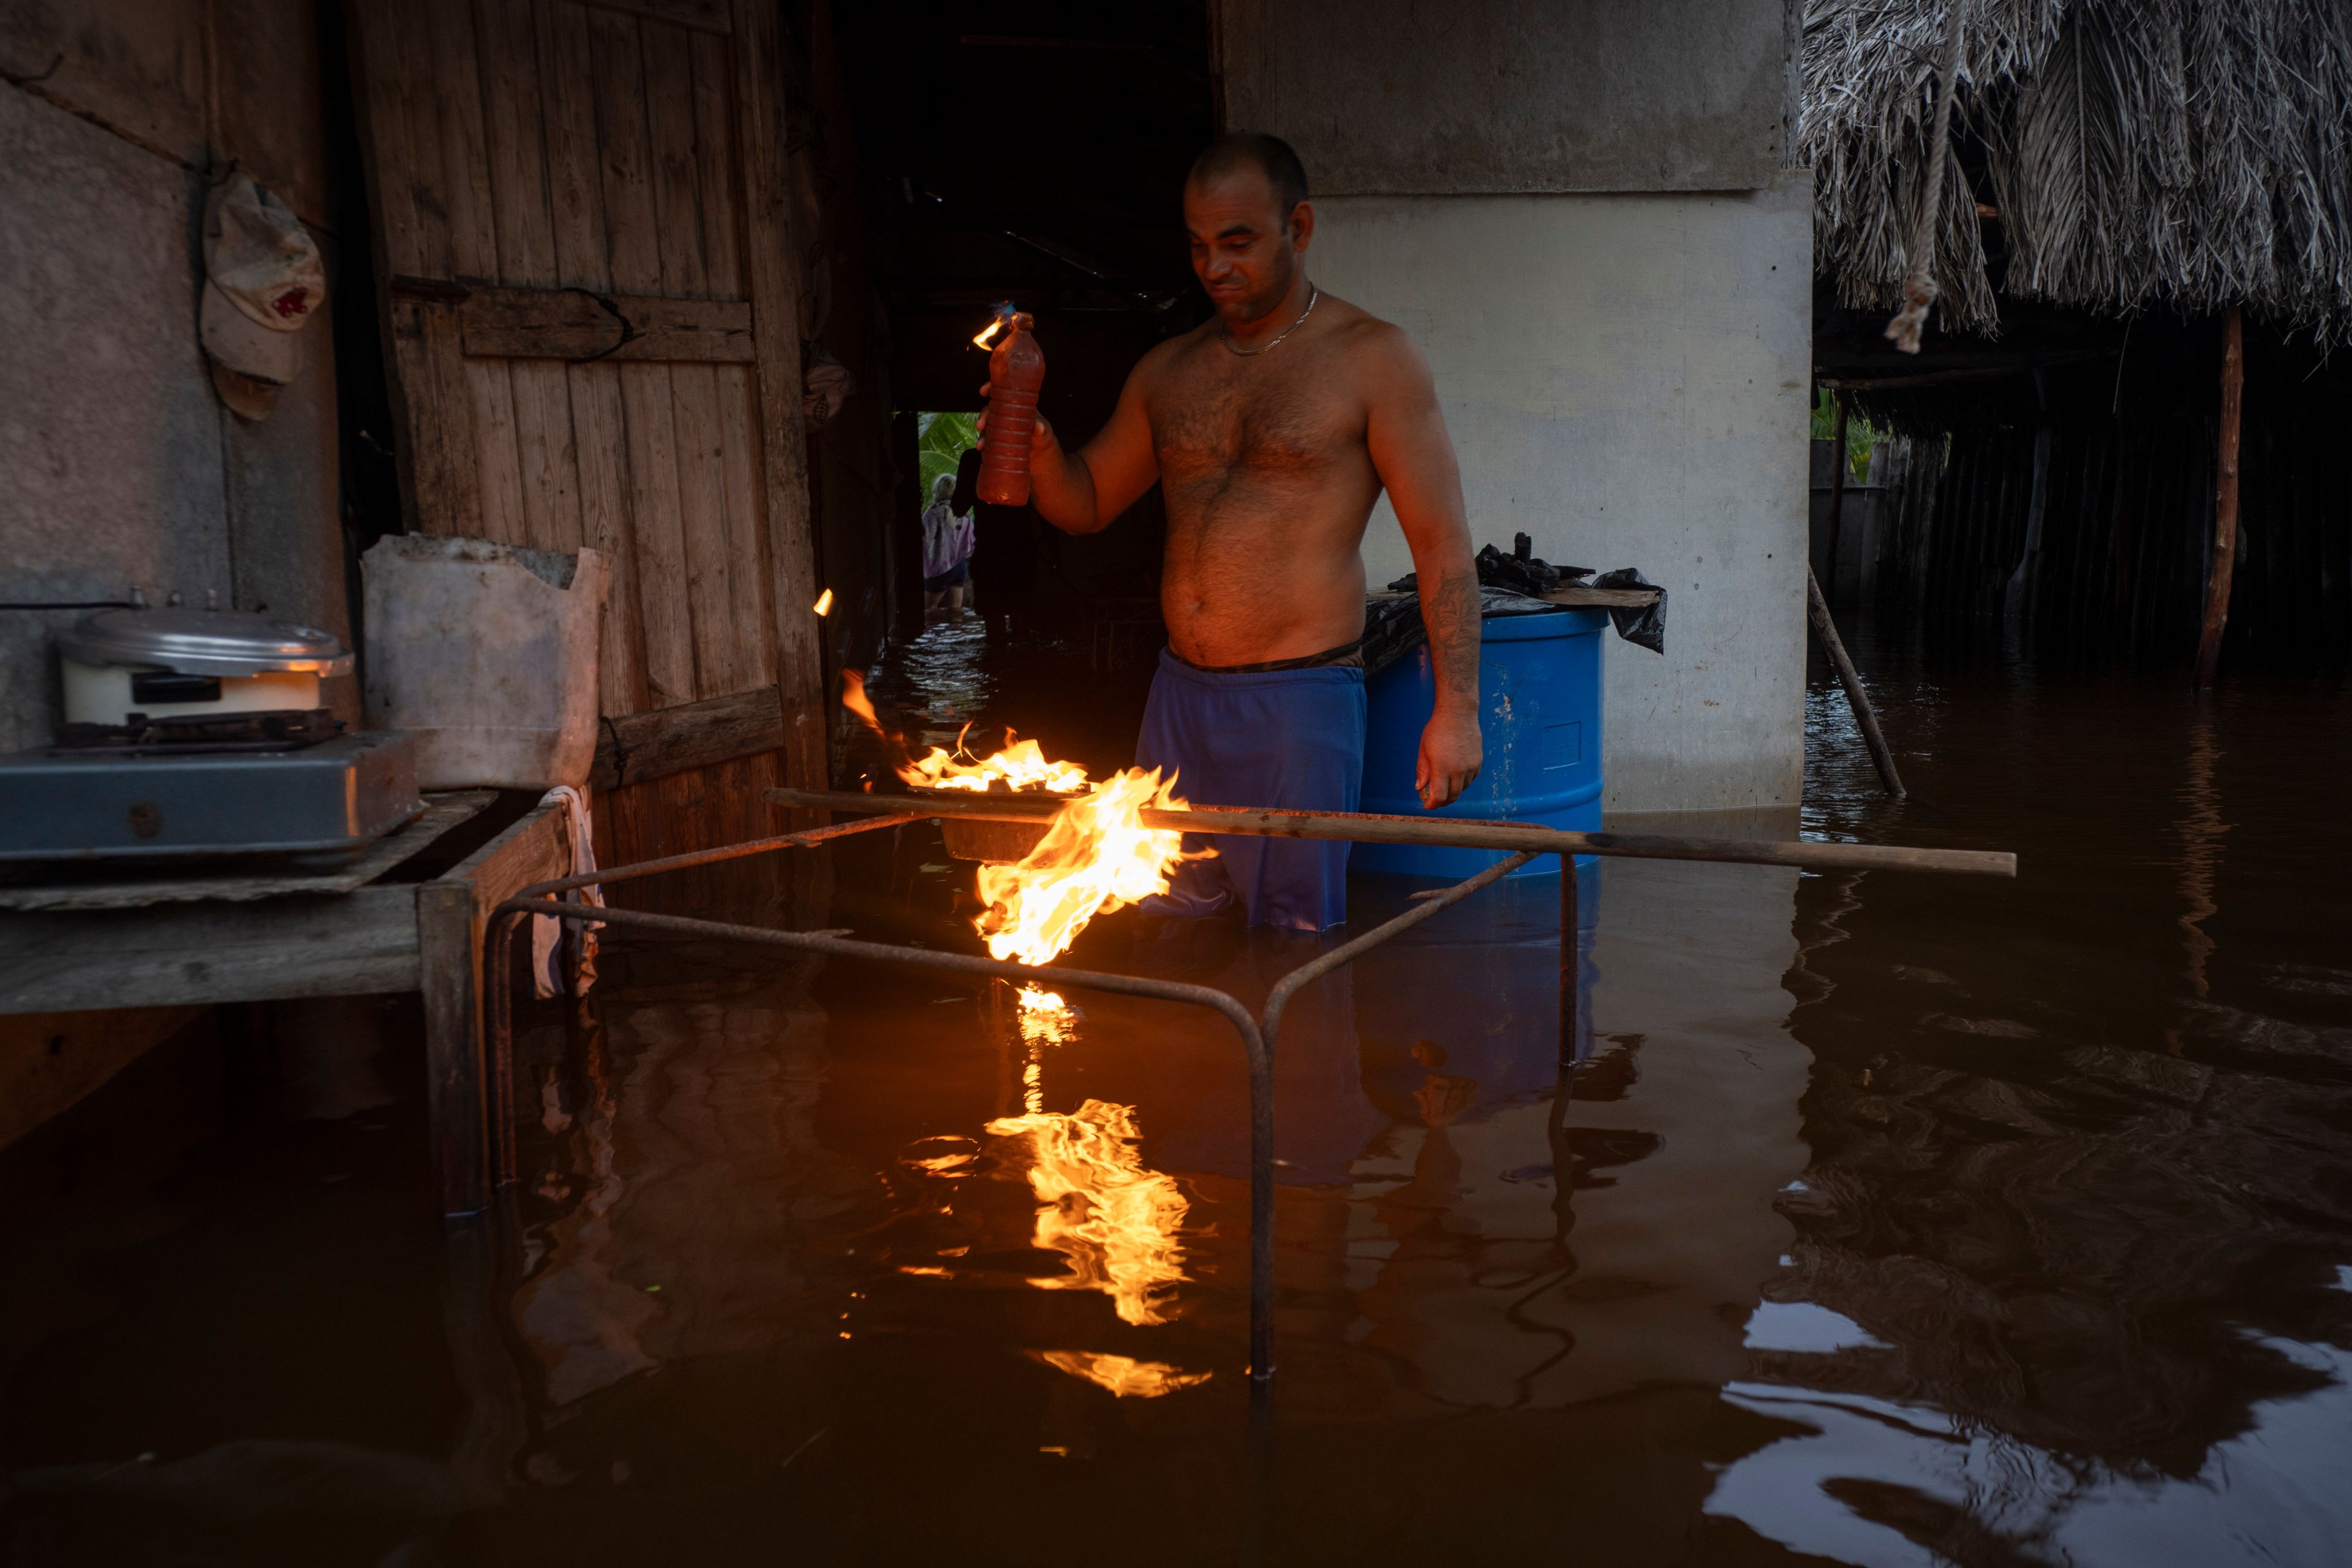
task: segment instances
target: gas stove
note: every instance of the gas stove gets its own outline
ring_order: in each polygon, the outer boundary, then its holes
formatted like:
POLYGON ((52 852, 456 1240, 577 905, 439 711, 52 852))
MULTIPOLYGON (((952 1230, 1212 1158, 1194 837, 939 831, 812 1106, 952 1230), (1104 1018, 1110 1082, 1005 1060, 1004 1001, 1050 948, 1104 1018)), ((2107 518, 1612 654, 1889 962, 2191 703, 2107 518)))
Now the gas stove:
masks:
POLYGON ((89 617, 59 640, 68 720, 49 746, 0 758, 0 861, 45 862, 266 855, 341 860, 422 812, 413 738, 395 731, 347 733, 318 699, 320 679, 350 673, 353 658, 330 632, 256 615, 172 609, 110 610, 89 617))

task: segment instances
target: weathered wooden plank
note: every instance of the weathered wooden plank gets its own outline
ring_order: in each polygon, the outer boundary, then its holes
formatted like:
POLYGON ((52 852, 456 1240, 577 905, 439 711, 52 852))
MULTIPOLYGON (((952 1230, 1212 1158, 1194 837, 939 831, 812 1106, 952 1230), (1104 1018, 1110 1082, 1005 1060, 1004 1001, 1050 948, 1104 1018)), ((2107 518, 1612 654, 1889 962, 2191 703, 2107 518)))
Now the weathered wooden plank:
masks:
POLYGON ((623 294, 571 289, 482 288, 471 290, 459 313, 465 351, 469 356, 651 363, 751 363, 753 355, 749 301, 623 294))
POLYGON ((408 127, 406 122, 398 19, 389 6, 355 5, 350 8, 352 73, 362 86, 355 110, 363 167, 376 216, 373 235, 383 276, 422 272, 408 127))
POLYGON ((599 130, 597 126, 593 58, 587 11, 568 0, 539 0, 537 12, 546 176, 555 265, 554 285, 611 293, 612 278, 605 243, 599 130))
MULTIPOLYGON (((498 248, 497 276, 506 284, 551 288, 558 280, 543 131, 545 110, 531 0, 477 0, 489 182, 498 248)), ((560 369, 534 363, 507 365, 520 512, 518 542, 541 549, 571 550, 580 546, 578 484, 568 387, 560 369)), ((460 308, 460 335, 468 354, 474 353, 467 330, 479 306, 477 295, 460 308)))
POLYGON ((639 29, 643 66, 654 239, 661 274, 661 293, 675 297, 706 296, 709 291, 702 243, 690 36, 673 26, 644 25, 639 29))
POLYGON ((605 713, 629 713, 651 706, 635 537, 631 522, 632 488, 628 468, 627 433, 618 366, 566 366, 580 481, 580 524, 582 543, 608 551, 613 562, 613 578, 600 638, 600 710, 605 713))
POLYGON ((560 363, 518 359, 506 365, 512 385, 526 540, 531 547, 562 552, 576 551, 583 543, 581 487, 567 368, 560 363))
MULTIPOLYGON (((440 192, 442 161, 436 99, 430 85, 436 65, 426 32, 383 6, 355 6, 354 50, 364 89, 362 144, 375 201, 384 276, 447 277, 449 265, 447 224, 440 192)), ((383 326, 399 430, 394 445, 404 509, 414 527, 432 532, 478 532, 471 413, 454 359, 453 325, 440 303, 387 290, 383 326)))
POLYGON ((801 394, 802 361, 798 318, 800 270, 791 237, 786 203, 784 73, 776 7, 761 0, 733 0, 741 226, 746 268, 753 310, 762 474, 775 635, 775 669, 788 731, 782 771, 787 779, 817 781, 826 778, 824 656, 812 605, 815 596, 813 542, 801 394))
MULTIPOLYGON (((617 366, 625 430, 631 518, 647 703, 658 707, 690 700, 697 697, 691 630, 688 621, 670 369, 663 364, 631 363, 617 366)), ((607 248, 614 288, 629 292, 658 295, 663 289, 639 23, 625 16, 599 12, 590 18, 607 248)))
POLYGON ((545 167, 542 98, 531 0, 475 0, 482 77, 488 183, 497 247, 496 278, 504 284, 547 288, 558 283, 545 167))
MULTIPOLYGON (((694 643, 698 697, 738 690, 759 662, 740 647, 742 638, 733 618, 734 576, 751 563, 736 560, 730 548, 731 531, 724 460, 725 436, 718 387, 719 367, 678 365, 670 370, 676 421, 688 614, 694 643)), ((761 642, 766 640, 764 626, 746 628, 761 642)))
POLYGON ((58 1011, 397 992, 417 987, 417 952, 413 887, 367 887, 345 895, 228 905, 165 906, 142 910, 11 914, 0 921, 0 1013, 58 1011))
POLYGON ((481 512, 480 536, 509 544, 532 544, 522 496, 524 486, 509 366, 499 360, 461 359, 460 367, 473 415, 481 512))
POLYGON ((730 617, 737 656, 737 686, 772 685, 776 679, 773 586, 765 520, 765 490, 760 480, 761 440, 752 366, 729 366, 718 368, 719 436, 726 489, 726 549, 730 562, 730 617))
POLYGON ((630 505, 638 586, 637 605, 644 637, 646 686, 648 704, 658 708, 691 700, 698 695, 691 627, 688 620, 670 366, 629 363, 617 368, 626 439, 630 505))
POLYGON ((740 192, 736 178, 736 121, 734 113, 731 47, 727 38, 698 33, 690 38, 694 109, 694 140, 701 223, 701 244, 707 289, 714 297, 739 298, 744 291, 739 212, 740 192))
POLYGON ((775 688, 770 686, 675 707, 604 720, 590 782, 600 792, 692 768, 776 749, 785 743, 782 707, 775 688))
POLYGON ((666 295, 657 233, 659 216, 654 195, 654 173, 640 25, 630 17, 595 11, 589 18, 594 108, 600 161, 604 244, 614 291, 653 296, 666 295))
POLYGON ((416 531, 432 534, 480 535, 483 527, 474 423, 454 310, 444 302, 388 291, 394 367, 393 397, 402 417, 410 520, 416 531))
POLYGON ((458 280, 489 280, 498 277, 498 249, 473 0, 418 0, 423 12, 417 32, 429 35, 434 68, 427 83, 438 106, 441 156, 439 195, 448 216, 449 271, 440 275, 458 280))
MULTIPOLYGON (((580 542, 609 552, 613 574, 600 642, 600 706, 605 713, 628 713, 648 706, 640 593, 630 516, 625 426, 616 369, 599 364, 567 368, 574 458, 579 475, 580 542)), ((594 61, 587 11, 568 0, 538 0, 538 21, 549 195, 559 284, 610 294, 612 282, 605 242, 599 134, 595 111, 594 61)))
MULTIPOLYGON (((678 365, 671 373, 680 507, 679 522, 688 616, 696 661, 696 697, 708 697, 740 690, 744 683, 732 625, 727 500, 716 373, 711 367, 678 365)), ((669 26, 641 26, 657 238, 665 291, 673 296, 697 296, 710 291, 701 229, 706 198, 699 186, 691 35, 669 26)))
MULTIPOLYGON (((467 166, 480 162, 480 100, 467 0, 436 0, 393 29, 400 48, 400 93, 408 138, 407 172, 415 220, 415 274, 429 281, 482 277, 494 254, 494 241, 486 239, 487 206, 473 201, 478 177, 467 166)), ((401 405, 411 450, 413 526, 424 533, 480 535, 488 531, 483 496, 483 458, 498 453, 499 432, 484 441, 483 407, 491 389, 476 385, 461 358, 453 300, 425 297, 394 288, 392 292, 396 400, 401 405)), ((504 523, 511 497, 503 493, 491 500, 492 515, 504 523)))
POLYGON ((517 889, 535 882, 569 874, 569 849, 560 809, 539 805, 446 874, 441 880, 467 880, 475 886, 485 919, 491 906, 512 896, 517 889))
POLYGON ((591 5, 721 35, 728 33, 731 25, 726 0, 585 0, 591 5))

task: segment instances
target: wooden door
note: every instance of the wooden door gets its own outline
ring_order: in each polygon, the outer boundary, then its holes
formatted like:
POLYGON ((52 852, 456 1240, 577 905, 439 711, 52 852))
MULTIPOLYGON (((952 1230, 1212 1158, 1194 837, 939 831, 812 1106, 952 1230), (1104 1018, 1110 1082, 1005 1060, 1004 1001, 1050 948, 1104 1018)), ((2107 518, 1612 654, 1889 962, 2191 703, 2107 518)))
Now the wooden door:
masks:
POLYGON ((774 815, 756 801, 761 782, 821 783, 824 773, 822 682, 801 403, 797 272, 788 235, 776 0, 350 0, 362 138, 370 166, 406 513, 414 529, 554 550, 591 546, 609 552, 614 568, 600 660, 608 743, 617 718, 684 709, 668 726, 647 716, 625 728, 647 744, 604 749, 601 782, 629 784, 625 753, 725 763, 693 741, 706 732, 768 760, 712 776, 606 791, 610 853, 631 858, 774 830, 774 815), (697 712, 730 714, 732 724, 700 724, 697 712))

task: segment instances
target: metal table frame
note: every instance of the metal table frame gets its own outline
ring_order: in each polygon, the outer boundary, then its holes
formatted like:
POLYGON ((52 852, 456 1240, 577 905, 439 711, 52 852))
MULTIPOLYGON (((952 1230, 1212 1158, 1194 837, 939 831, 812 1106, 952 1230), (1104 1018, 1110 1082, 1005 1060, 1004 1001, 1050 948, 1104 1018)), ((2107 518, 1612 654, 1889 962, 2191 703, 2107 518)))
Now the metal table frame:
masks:
MULTIPOLYGON (((1756 862, 1772 847, 1675 839, 1650 842, 1619 836, 1540 830, 1554 845, 1531 848, 1529 824, 1455 822, 1451 826, 1492 829, 1490 847, 1507 857, 1457 884, 1412 896, 1415 907, 1282 975, 1255 1016, 1233 994, 1209 986, 1052 965, 1032 966, 967 954, 855 940, 844 931, 794 931, 587 905, 563 899, 568 892, 780 850, 811 847, 845 836, 937 816, 941 808, 917 797, 771 791, 768 798, 782 803, 879 813, 869 821, 831 826, 541 882, 520 889, 489 910, 483 976, 489 1017, 486 1104, 488 1141, 467 1172, 445 1162, 445 1203, 454 1214, 487 1207, 492 1188, 516 1180, 512 1071, 513 941, 523 921, 535 916, 672 935, 725 941, 1164 1000, 1207 1009, 1225 1018, 1240 1037, 1248 1068, 1251 1113, 1251 1272, 1248 1339, 1250 1378, 1258 1384, 1273 1376, 1274 1064, 1283 1015, 1297 992, 1549 852, 1561 860, 1560 998, 1563 1051, 1573 1050, 1577 959, 1576 856, 1582 854, 1756 862)), ((1391 834, 1397 817, 1319 813, 1316 837, 1391 834)), ((1803 845, 1807 864, 1849 850, 1864 865, 1886 866, 1885 852, 1874 847, 1803 845)), ((1219 831, 1269 836, 1297 835, 1298 826, 1237 819, 1219 831)), ((985 799, 954 804, 956 816, 991 815, 985 799)), ((1034 809, 1003 811, 1003 819, 1035 822, 1034 809)))

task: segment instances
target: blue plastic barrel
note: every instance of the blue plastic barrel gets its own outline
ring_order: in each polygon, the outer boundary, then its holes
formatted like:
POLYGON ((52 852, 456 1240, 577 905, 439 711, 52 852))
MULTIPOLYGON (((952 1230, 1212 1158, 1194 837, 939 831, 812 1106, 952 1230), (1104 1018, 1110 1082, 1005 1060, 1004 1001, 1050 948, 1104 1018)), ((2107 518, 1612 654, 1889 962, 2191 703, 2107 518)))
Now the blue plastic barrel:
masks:
MULTIPOLYGON (((1461 799, 1434 813, 1423 811, 1413 787, 1421 734, 1433 709, 1435 685, 1426 644, 1371 678, 1360 810, 1370 813, 1521 821, 1571 830, 1599 830, 1601 819, 1601 635, 1611 623, 1601 609, 1562 609, 1555 613, 1487 617, 1484 622, 1478 692, 1485 759, 1481 774, 1461 799)), ((1504 858, 1500 852, 1460 848, 1359 843, 1350 855, 1351 870, 1398 873, 1459 880, 1504 858)), ((1547 855, 1515 876, 1559 875, 1559 860, 1547 855)))

